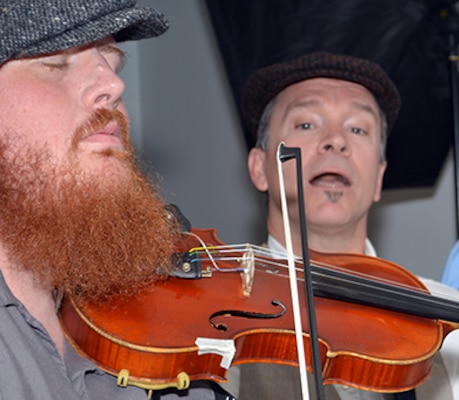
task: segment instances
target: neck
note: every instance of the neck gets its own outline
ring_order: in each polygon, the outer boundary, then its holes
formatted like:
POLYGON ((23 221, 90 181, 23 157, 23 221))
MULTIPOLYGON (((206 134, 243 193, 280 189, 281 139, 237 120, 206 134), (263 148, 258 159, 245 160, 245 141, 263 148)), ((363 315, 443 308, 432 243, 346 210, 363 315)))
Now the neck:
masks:
MULTIPOLYGON (((11 266, 6 261, 0 263, 2 272, 6 283, 13 294, 24 306, 32 316, 40 322, 49 333, 62 357, 64 357, 64 337, 60 325, 56 311, 56 305, 53 294, 51 289, 40 284, 31 273, 25 270, 11 266)), ((4 261, 4 257, 0 257, 4 261)))
MULTIPOLYGON (((365 253, 365 242, 367 235, 366 224, 360 224, 360 226, 343 227, 317 226, 308 226, 307 235, 308 247, 316 251, 327 253, 365 253)), ((294 253, 297 255, 302 255, 302 237, 299 223, 295 223, 290 226, 294 253)), ((283 224, 273 223, 272 219, 268 218, 268 232, 280 243, 285 246, 284 229, 283 224)))
POLYGON ((366 233, 362 235, 340 233, 342 234, 323 234, 322 232, 308 231, 309 243, 311 248, 317 251, 329 253, 365 253, 365 245, 366 233))

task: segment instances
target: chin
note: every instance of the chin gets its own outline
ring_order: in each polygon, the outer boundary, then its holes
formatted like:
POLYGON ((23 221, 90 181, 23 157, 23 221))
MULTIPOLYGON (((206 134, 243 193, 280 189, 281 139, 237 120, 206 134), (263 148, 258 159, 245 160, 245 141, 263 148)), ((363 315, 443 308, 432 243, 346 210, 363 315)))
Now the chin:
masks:
POLYGON ((97 154, 96 156, 92 156, 88 159, 81 162, 82 167, 82 171, 84 171, 84 176, 89 176, 102 182, 105 180, 109 182, 113 181, 113 178, 122 179, 124 178, 129 179, 131 176, 131 170, 126 160, 120 158, 115 156, 109 156, 97 154))

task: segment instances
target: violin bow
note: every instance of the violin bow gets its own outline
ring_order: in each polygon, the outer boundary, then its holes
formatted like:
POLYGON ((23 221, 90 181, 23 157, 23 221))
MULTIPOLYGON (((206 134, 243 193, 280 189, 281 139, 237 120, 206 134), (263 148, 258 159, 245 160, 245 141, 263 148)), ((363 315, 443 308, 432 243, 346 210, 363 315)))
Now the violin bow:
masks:
POLYGON ((296 161, 299 210, 301 229, 302 249, 306 303, 306 308, 308 312, 308 317, 312 362, 312 366, 316 390, 318 400, 325 400, 319 346, 317 325, 315 313, 314 298, 312 279, 310 264, 309 248, 307 242, 306 224, 303 189, 301 165, 302 165, 300 148, 293 148, 285 147, 282 141, 277 148, 277 161, 284 226, 286 245, 288 260, 290 284, 298 355, 303 399, 308 400, 309 398, 305 357, 302 334, 303 330, 301 321, 298 291, 295 268, 295 263, 292 244, 282 167, 282 163, 295 157, 296 161))

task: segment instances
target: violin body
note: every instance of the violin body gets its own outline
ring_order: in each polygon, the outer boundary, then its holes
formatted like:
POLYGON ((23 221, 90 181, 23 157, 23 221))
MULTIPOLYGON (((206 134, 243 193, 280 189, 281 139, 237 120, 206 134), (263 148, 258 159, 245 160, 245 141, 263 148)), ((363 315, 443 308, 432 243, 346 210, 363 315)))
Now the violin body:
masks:
MULTIPOLYGON (((211 278, 185 279, 170 277, 143 290, 134 299, 115 298, 107 304, 82 303, 77 305, 71 299, 65 298, 59 316, 67 338, 75 349, 106 371, 119 377, 119 381, 151 389, 169 386, 186 387, 190 380, 210 379, 219 382, 225 381, 227 367, 221 363, 229 360, 232 365, 255 362, 298 365, 288 275, 274 272, 262 262, 256 262, 250 296, 242 290, 240 273, 212 271, 211 278), (234 315, 224 310, 242 310, 250 315, 273 315, 279 313, 279 306, 272 304, 273 299, 286 306, 282 315, 270 318, 253 318, 234 315), (214 339, 213 348, 206 348, 196 342, 197 338, 214 339), (227 355, 224 345, 229 342, 234 344, 235 355, 227 355), (128 375, 120 377, 120 370, 128 375)), ((440 347, 445 333, 443 324, 436 320, 329 298, 315 297, 315 303, 323 379, 324 383, 338 383, 373 391, 398 392, 418 386, 426 379, 431 369, 433 357, 440 347)), ((311 252, 311 260, 357 273, 362 272, 426 291, 425 287, 413 274, 394 264, 371 257, 356 255, 328 255, 311 252)), ((307 365, 311 365, 310 347, 305 306, 302 310, 303 334, 307 365)), ((214 230, 194 230, 209 247, 221 244, 214 230)), ((193 236, 184 236, 179 245, 179 252, 201 245, 193 236)), ((305 304, 304 290, 300 288, 300 304, 305 304)), ((238 262, 224 261, 219 264, 223 268, 238 262)))

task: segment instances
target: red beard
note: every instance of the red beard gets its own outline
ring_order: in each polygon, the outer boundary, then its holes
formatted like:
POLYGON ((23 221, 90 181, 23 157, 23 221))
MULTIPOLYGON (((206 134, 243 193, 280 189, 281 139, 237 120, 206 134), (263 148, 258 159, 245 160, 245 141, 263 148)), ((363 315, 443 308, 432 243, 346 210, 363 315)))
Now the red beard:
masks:
POLYGON ((76 132, 68 164, 63 167, 53 168, 49 150, 26 148, 17 145, 19 137, 10 135, 0 145, 0 238, 7 255, 10 267, 28 270, 39 280, 40 284, 59 289, 76 298, 100 301, 114 294, 131 295, 160 277, 167 275, 175 248, 173 243, 177 233, 177 221, 169 214, 156 186, 137 168, 127 136, 127 123, 121 114, 103 110, 76 132), (123 142, 127 151, 106 151, 94 154, 94 162, 99 168, 87 172, 78 162, 78 141, 86 133, 100 129, 115 118, 123 129, 123 142))

